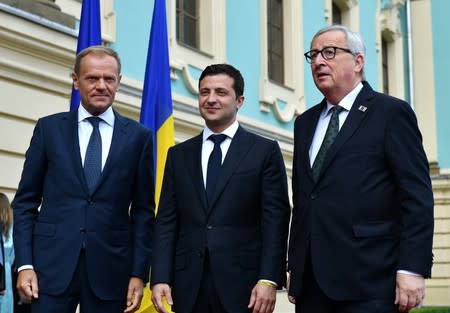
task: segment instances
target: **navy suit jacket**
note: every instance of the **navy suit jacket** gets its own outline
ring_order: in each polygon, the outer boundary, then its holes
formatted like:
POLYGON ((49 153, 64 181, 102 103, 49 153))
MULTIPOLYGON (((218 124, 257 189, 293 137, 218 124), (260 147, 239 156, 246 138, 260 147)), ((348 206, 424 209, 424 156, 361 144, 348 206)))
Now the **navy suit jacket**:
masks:
POLYGON ((427 159, 423 149, 421 137, 414 112, 406 102, 374 91, 366 81, 363 87, 355 100, 347 118, 330 149, 317 182, 313 181, 310 164, 309 150, 320 113, 326 104, 325 100, 299 116, 295 122, 293 174, 293 217, 291 227, 288 262, 291 273, 291 283, 289 294, 299 297, 305 262, 309 247, 314 275, 324 293, 335 300, 390 299, 395 295, 396 270, 408 270, 430 278, 432 261, 433 211, 433 197, 427 159))
POLYGON ((285 283, 287 234, 290 209, 287 190, 287 181, 284 164, 278 143, 253 134, 239 127, 232 141, 223 163, 212 202, 208 207, 202 174, 201 158, 202 144, 202 134, 195 137, 170 149, 168 154, 159 209, 155 222, 154 245, 156 252, 153 256, 152 266, 151 283, 167 283, 171 285, 175 311, 180 310, 190 312, 196 300, 202 277, 205 253, 209 253, 210 264, 221 302, 228 312, 244 312, 250 299, 251 291, 259 279, 266 279, 276 282, 280 287, 285 283))
POLYGON ((135 276, 147 281, 150 262, 152 225, 154 216, 153 183, 152 139, 150 131, 136 122, 115 113, 115 122, 110 150, 99 182, 93 194, 89 194, 83 171, 79 147, 77 115, 78 111, 55 114, 38 120, 26 157, 21 180, 13 203, 14 219, 14 242, 17 267, 29 264, 33 265, 38 277, 40 292, 52 295, 59 295, 67 288, 75 270, 82 245, 84 243, 89 281, 95 294, 103 299, 125 299, 129 278, 135 276))

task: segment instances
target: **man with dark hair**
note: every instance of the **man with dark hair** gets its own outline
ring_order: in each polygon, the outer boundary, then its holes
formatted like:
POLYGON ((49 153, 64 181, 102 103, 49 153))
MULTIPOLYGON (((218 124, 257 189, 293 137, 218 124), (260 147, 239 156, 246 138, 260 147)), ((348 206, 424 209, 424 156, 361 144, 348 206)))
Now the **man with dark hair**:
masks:
POLYGON ((101 46, 94 46, 81 51, 77 56, 72 77, 75 88, 80 91, 81 104, 77 110, 51 115, 38 120, 26 157, 21 180, 13 203, 14 217, 14 242, 18 272, 17 286, 24 300, 32 303, 32 313, 73 313, 79 303, 81 312, 133 312, 139 308, 143 293, 143 286, 148 278, 151 253, 151 241, 152 223, 154 218, 152 140, 151 132, 136 122, 120 115, 111 108, 120 82, 120 59, 115 51, 101 46))
POLYGON ((151 280, 153 294, 152 301, 159 312, 165 312, 161 298, 166 297, 173 310, 178 313, 203 312, 252 312, 269 313, 274 310, 277 287, 282 287, 285 282, 285 257, 290 206, 288 199, 286 174, 281 152, 277 142, 253 134, 245 130, 236 120, 237 112, 244 102, 244 81, 239 71, 228 64, 209 65, 201 74, 199 82, 199 111, 206 124, 202 133, 195 137, 170 149, 167 158, 162 191, 154 233, 155 253, 153 257, 151 280))

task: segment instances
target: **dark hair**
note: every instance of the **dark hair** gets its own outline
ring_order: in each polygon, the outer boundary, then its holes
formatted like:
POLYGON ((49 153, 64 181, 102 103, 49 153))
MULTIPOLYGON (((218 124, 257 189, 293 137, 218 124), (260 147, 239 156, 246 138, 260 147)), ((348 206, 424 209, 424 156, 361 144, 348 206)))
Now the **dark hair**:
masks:
POLYGON ((118 74, 120 74, 121 70, 121 62, 117 52, 107 47, 99 45, 95 46, 91 46, 87 48, 84 49, 77 54, 75 61, 74 70, 75 74, 79 75, 81 60, 87 55, 91 53, 93 54, 100 55, 108 55, 113 57, 116 59, 118 66, 118 74))
POLYGON ((201 74, 199 80, 199 88, 200 86, 200 82, 207 76, 212 76, 222 74, 226 74, 234 80, 233 86, 232 86, 236 94, 236 97, 242 96, 244 92, 244 80, 239 70, 231 65, 227 64, 213 64, 206 67, 201 74))

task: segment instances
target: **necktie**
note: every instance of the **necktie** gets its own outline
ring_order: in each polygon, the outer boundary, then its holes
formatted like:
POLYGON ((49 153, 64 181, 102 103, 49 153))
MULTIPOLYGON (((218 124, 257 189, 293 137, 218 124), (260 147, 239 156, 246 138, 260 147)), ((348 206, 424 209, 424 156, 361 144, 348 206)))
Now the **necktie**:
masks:
POLYGON ((332 112, 332 114, 321 146, 312 166, 312 172, 314 181, 317 181, 323 164, 327 153, 329 149, 333 143, 339 131, 339 114, 345 109, 337 105, 335 107, 331 108, 329 112, 332 112))
POLYGON ((214 141, 214 148, 209 158, 208 163, 207 170, 206 187, 206 191, 209 204, 210 203, 214 192, 218 176, 222 161, 222 154, 221 150, 220 145, 227 137, 227 136, 223 134, 213 135, 209 136, 208 140, 214 141))
POLYGON ((102 154, 102 145, 100 132, 99 127, 100 118, 96 117, 90 117, 86 119, 92 124, 93 128, 88 144, 86 151, 85 159, 84 164, 84 171, 90 194, 93 192, 99 179, 101 174, 102 154))

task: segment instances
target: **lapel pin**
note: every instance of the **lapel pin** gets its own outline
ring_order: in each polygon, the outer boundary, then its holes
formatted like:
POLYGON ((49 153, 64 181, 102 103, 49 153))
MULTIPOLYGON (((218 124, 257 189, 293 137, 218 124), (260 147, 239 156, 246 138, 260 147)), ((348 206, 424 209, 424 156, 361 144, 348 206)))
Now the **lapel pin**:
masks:
POLYGON ((362 105, 360 105, 358 109, 359 111, 364 112, 367 110, 367 107, 362 105))

